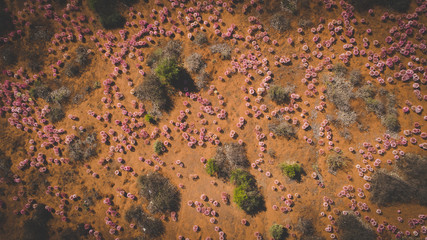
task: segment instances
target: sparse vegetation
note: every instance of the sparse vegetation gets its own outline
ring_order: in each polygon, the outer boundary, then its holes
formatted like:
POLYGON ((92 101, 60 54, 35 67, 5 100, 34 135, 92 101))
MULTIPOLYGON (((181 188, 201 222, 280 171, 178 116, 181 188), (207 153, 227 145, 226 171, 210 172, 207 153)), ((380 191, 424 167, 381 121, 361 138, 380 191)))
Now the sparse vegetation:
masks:
POLYGON ((152 237, 157 237, 163 234, 164 232, 164 226, 161 220, 158 219, 145 213, 141 207, 133 205, 126 211, 125 216, 126 221, 130 223, 136 223, 136 226, 142 231, 149 237, 154 238, 152 237))
POLYGON ((296 132, 297 132, 296 128, 292 125, 285 121, 280 121, 276 123, 269 124, 269 130, 275 134, 275 135, 283 137, 286 137, 287 139, 296 138, 296 132))
POLYGON ((348 240, 358 240, 362 239, 367 240, 375 240, 376 236, 375 232, 363 223, 360 218, 359 218, 352 213, 351 213, 347 215, 340 215, 337 220, 338 229, 338 233, 339 239, 348 240))
POLYGON ((270 234, 273 238, 275 240, 282 240, 286 238, 288 234, 287 235, 287 230, 284 226, 277 224, 273 224, 270 228, 269 230, 270 234))
POLYGON ((301 179, 301 175, 303 171, 303 170, 300 164, 296 163, 289 163, 285 162, 281 164, 279 166, 283 174, 288 177, 295 180, 299 180, 301 179))
POLYGON ((178 210, 180 205, 180 194, 176 187, 170 183, 169 179, 156 172, 140 176, 138 182, 140 187, 139 194, 143 197, 149 202, 147 208, 150 212, 155 213, 162 212, 160 213, 165 213, 178 210))

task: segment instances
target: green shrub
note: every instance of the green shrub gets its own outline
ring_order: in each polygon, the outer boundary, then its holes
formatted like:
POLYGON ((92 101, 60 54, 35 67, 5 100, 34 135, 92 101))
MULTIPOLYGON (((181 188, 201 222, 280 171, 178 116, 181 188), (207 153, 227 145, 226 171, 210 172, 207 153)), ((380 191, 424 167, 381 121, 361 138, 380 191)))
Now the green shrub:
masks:
POLYGON ((154 144, 153 146, 155 153, 159 155, 163 153, 164 146, 162 142, 159 140, 157 140, 154 144))
POLYGON ((213 159, 209 159, 206 164, 206 171, 209 175, 214 176, 219 170, 219 169, 215 160, 213 159))
POLYGON ((164 59, 159 63, 155 69, 155 72, 159 78, 160 82, 164 85, 169 85, 174 84, 172 83, 176 81, 179 76, 180 72, 180 68, 175 60, 171 59, 164 59))
POLYGON ((240 169, 235 169, 231 174, 231 175, 230 179, 233 184, 237 186, 243 186, 250 187, 256 185, 256 181, 254 177, 247 171, 240 169))
POLYGON ((264 208, 264 201, 263 197, 259 191, 257 187, 255 178, 248 172, 241 169, 235 169, 231 174, 231 180, 236 187, 234 190, 233 201, 243 210, 249 214, 254 214, 264 208))
POLYGON ((274 224, 270 227, 269 231, 271 236, 276 240, 280 240, 285 239, 287 235, 287 231, 285 227, 281 225, 277 224, 274 224))
POLYGON ((156 122, 154 118, 151 114, 147 113, 146 113, 144 117, 144 120, 148 123, 154 124, 156 122))
POLYGON ((302 168, 299 164, 295 163, 292 164, 288 163, 282 163, 281 165, 280 163, 280 168, 282 171, 282 173, 292 179, 300 180, 302 172, 302 168))

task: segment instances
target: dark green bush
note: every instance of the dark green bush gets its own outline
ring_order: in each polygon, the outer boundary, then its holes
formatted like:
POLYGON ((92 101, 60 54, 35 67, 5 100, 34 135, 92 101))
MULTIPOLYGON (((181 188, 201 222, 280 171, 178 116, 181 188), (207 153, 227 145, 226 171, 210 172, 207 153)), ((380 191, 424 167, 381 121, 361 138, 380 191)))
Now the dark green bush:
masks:
POLYGON ((162 213, 166 213, 172 211, 178 211, 180 204, 180 194, 178 190, 175 186, 171 184, 169 180, 160 174, 156 172, 140 176, 138 182, 140 187, 139 194, 146 199, 149 203, 147 207, 148 210, 153 213, 161 212, 162 213))
POLYGON ((165 147, 161 141, 159 140, 158 140, 154 143, 153 147, 156 154, 161 155, 163 152, 164 147, 165 147))
POLYGON ((181 70, 179 66, 175 60, 171 59, 164 59, 159 63, 155 69, 156 74, 159 78, 160 82, 164 85, 170 85, 177 81, 181 70))
POLYGON ((156 122, 154 118, 151 114, 147 113, 144 117, 144 120, 148 123, 154 124, 156 122))
POLYGON ((100 19, 100 21, 104 28, 109 29, 119 28, 124 26, 125 21, 126 21, 124 17, 119 14, 117 7, 118 7, 117 0, 88 0, 88 4, 91 10, 92 10, 97 13, 100 19))
POLYGON ((232 171, 231 177, 232 181, 236 187, 234 190, 233 201, 244 211, 249 214, 254 214, 260 211, 264 208, 264 200, 262 194, 258 190, 255 179, 249 172, 239 169, 232 171))
POLYGON ((269 231, 271 236, 276 240, 282 240, 286 238, 288 234, 287 233, 287 229, 283 226, 278 224, 274 224, 270 227, 269 231))
POLYGON ((216 161, 213 159, 209 159, 206 164, 206 171, 209 175, 214 176, 219 171, 219 167, 217 165, 216 161))
POLYGON ((280 169, 281 169, 283 174, 292 179, 299 180, 301 179, 302 169, 302 168, 299 164, 295 163, 291 164, 289 163, 284 163, 280 164, 280 169))

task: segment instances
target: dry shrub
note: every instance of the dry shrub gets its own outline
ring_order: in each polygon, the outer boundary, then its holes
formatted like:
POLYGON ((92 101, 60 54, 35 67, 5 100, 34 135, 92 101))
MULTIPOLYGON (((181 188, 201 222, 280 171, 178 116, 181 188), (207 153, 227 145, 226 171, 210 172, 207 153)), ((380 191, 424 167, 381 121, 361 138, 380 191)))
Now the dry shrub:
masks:
POLYGON ((163 224, 162 221, 149 215, 143 211, 143 209, 139 206, 132 206, 126 211, 125 216, 125 218, 127 222, 132 223, 130 222, 136 223, 136 226, 151 238, 156 237, 157 237, 163 234, 165 229, 163 224))
POLYGON ((204 45, 204 44, 208 43, 208 40, 206 34, 202 32, 198 32, 195 37, 194 39, 194 43, 200 46, 204 45))
POLYGON ((341 169, 346 166, 346 164, 349 160, 349 158, 345 157, 340 154, 334 153, 331 154, 327 156, 326 162, 328 166, 328 170, 333 174, 335 174, 337 170, 341 169))
POLYGON ((185 59, 184 64, 184 66, 189 72, 194 73, 198 73, 206 67, 206 65, 202 58, 202 56, 198 53, 193 53, 185 59))
POLYGON ((278 104, 284 104, 289 102, 290 98, 290 94, 294 91, 294 87, 292 86, 281 86, 273 85, 269 88, 268 92, 270 99, 278 104))
POLYGON ((227 178, 229 177, 231 172, 236 169, 241 168, 245 168, 249 166, 249 162, 246 155, 246 151, 244 147, 236 143, 226 143, 222 146, 219 146, 217 149, 215 157, 214 156, 216 166, 218 167, 218 177, 227 178))
POLYGON ((139 194, 146 199, 149 203, 147 207, 148 210, 153 213, 162 212, 160 213, 165 213, 173 211, 178 211, 180 204, 180 194, 178 190, 175 186, 171 184, 169 180, 160 174, 156 172, 140 176, 138 182, 140 187, 139 194))
POLYGON ((297 129, 294 126, 287 122, 283 121, 278 121, 280 122, 269 124, 268 126, 270 131, 274 133, 275 135, 283 137, 286 137, 287 139, 296 138, 297 129))
POLYGON ((63 110, 62 106, 58 103, 54 104, 52 105, 54 106, 50 106, 50 111, 47 115, 47 116, 51 123, 55 123, 61 121, 64 117, 65 119, 65 113, 63 110))
POLYGON ((408 153, 403 156, 396 163, 398 170, 406 181, 415 188, 415 196, 419 201, 421 205, 427 205, 427 188, 425 187, 427 184, 427 157, 425 156, 417 155, 412 153, 408 153))
POLYGON ((96 133, 91 133, 87 134, 83 134, 79 137, 74 139, 68 146, 68 154, 71 159, 75 161, 84 161, 88 159, 93 156, 97 156, 97 150, 96 152, 97 146, 96 133))
POLYGON ((352 213, 351 213, 347 215, 340 215, 336 222, 338 226, 339 239, 346 240, 375 240, 376 236, 375 232, 363 223, 360 218, 359 218, 352 213))
POLYGON ((221 59, 226 60, 231 58, 231 55, 232 47, 226 43, 219 43, 221 44, 216 44, 211 46, 210 49, 212 53, 220 53, 221 57, 221 59))
POLYGON ((75 57, 66 63, 65 62, 64 70, 64 74, 68 77, 75 77, 80 75, 84 70, 90 62, 89 54, 88 52, 88 48, 84 46, 79 46, 75 51, 75 57))
POLYGON ((288 19, 285 14, 279 13, 277 13, 271 17, 270 24, 273 28, 281 32, 283 32, 289 29, 290 27, 290 23, 288 19))
POLYGON ((359 86, 362 82, 363 78, 361 74, 360 70, 352 70, 349 75, 349 79, 350 83, 354 86, 359 86))
POLYGON ((211 79, 211 76, 204 70, 202 70, 200 74, 196 77, 195 86, 196 86, 198 90, 205 89, 207 88, 208 84, 211 79))
POLYGON ((49 96, 49 101, 58 103, 62 103, 69 98, 71 94, 71 89, 70 91, 68 87, 63 86, 62 87, 51 92, 49 96))
POLYGON ((302 239, 307 240, 325 240, 325 238, 320 236, 317 236, 316 233, 313 222, 311 219, 308 219, 301 217, 298 220, 298 222, 295 228, 297 231, 301 232, 302 236, 301 240, 302 239))

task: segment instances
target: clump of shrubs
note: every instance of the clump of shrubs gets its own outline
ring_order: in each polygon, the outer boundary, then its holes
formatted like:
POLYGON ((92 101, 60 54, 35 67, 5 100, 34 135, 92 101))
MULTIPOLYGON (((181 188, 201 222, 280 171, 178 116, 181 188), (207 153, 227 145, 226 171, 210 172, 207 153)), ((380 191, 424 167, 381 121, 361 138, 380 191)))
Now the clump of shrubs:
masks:
POLYGON ((290 86, 288 86, 284 87, 284 86, 273 85, 269 88, 268 92, 270 99, 278 104, 284 104, 289 102, 290 98, 290 94, 294 91, 294 87, 290 86))
POLYGON ((7 179, 11 177, 12 177, 12 173, 10 169, 12 165, 11 159, 0 150, 0 178, 4 178, 7 179))
POLYGON ((139 190, 139 194, 143 197, 149 202, 147 208, 150 212, 155 213, 162 212, 160 213, 165 213, 173 211, 178 211, 180 204, 180 194, 176 187, 170 183, 169 179, 156 172, 140 176, 138 182, 140 187, 139 190))
POLYGON ((231 53, 232 49, 231 46, 226 43, 219 43, 221 44, 216 44, 211 46, 210 49, 212 53, 220 53, 221 59, 225 60, 230 59, 231 59, 231 53))
POLYGON ((71 94, 71 92, 68 87, 63 86, 62 87, 51 92, 49 96, 49 101, 57 103, 61 103, 69 98, 71 94))
POLYGON ((347 161, 349 161, 349 159, 348 158, 341 155, 342 154, 335 153, 333 153, 327 156, 326 162, 328 167, 329 172, 333 174, 336 174, 336 171, 346 166, 347 161))
POLYGON ((40 98, 44 99, 46 102, 49 99, 51 90, 50 89, 47 85, 44 84, 40 81, 36 81, 34 87, 31 88, 29 92, 29 95, 33 98, 35 99, 40 98))
POLYGON ((280 166, 279 166, 283 174, 291 179, 298 180, 298 181, 301 180, 301 175, 303 172, 303 170, 300 164, 296 163, 289 163, 283 162, 285 163, 281 163, 280 166))
POLYGON ((362 82, 363 78, 361 74, 360 70, 354 69, 356 70, 352 70, 349 74, 349 79, 350 83, 354 86, 359 86, 362 82))
POLYGON ((257 187, 255 178, 248 172, 244 170, 240 169, 235 169, 231 174, 231 179, 232 183, 237 187, 234 189, 233 200, 238 206, 248 214, 254 214, 264 209, 265 209, 263 196, 262 196, 257 187))
POLYGON ((297 131, 295 127, 289 123, 285 121, 278 121, 280 122, 269 124, 268 126, 269 130, 275 134, 275 135, 283 137, 286 137, 287 139, 296 138, 296 135, 297 131))
POLYGON ((406 182, 397 175, 398 174, 387 172, 381 169, 373 174, 371 181, 371 197, 370 199, 372 202, 381 206, 386 206, 393 203, 406 203, 413 199, 414 189, 406 182))
POLYGON ((185 59, 184 66, 190 73, 198 73, 206 67, 206 65, 202 58, 202 56, 198 53, 194 53, 190 55, 185 59))
POLYGON ((119 28, 123 27, 126 20, 125 19, 117 10, 117 0, 88 0, 88 4, 91 10, 97 13, 99 17, 101 23, 104 28, 109 29, 119 28))
POLYGON ((135 223, 137 227, 145 233, 148 237, 153 238, 157 237, 163 234, 165 229, 163 224, 162 221, 152 216, 151 216, 145 212, 143 210, 140 206, 132 206, 126 211, 125 216, 126 221, 130 223, 135 223))
POLYGON ((366 84, 357 90, 357 95, 365 101, 367 111, 375 113, 376 116, 381 119, 382 125, 392 132, 400 132, 400 124, 397 117, 397 112, 395 107, 396 103, 395 95, 384 89, 380 89, 379 91, 375 90, 372 85, 366 84))
POLYGON ((340 215, 337 220, 336 222, 338 227, 338 231, 339 239, 346 240, 358 240, 362 239, 367 240, 375 240, 376 236, 375 232, 363 223, 360 218, 356 216, 352 213, 345 215, 340 215))
POLYGON ((153 148, 155 153, 159 155, 160 155, 164 152, 165 148, 164 144, 159 140, 158 140, 154 143, 153 148))
POLYGON ((269 230, 270 234, 274 240, 282 240, 286 238, 288 234, 287 231, 287 229, 282 225, 277 224, 273 224, 270 228, 269 230))
POLYGON ((49 239, 49 231, 47 223, 52 217, 51 213, 45 209, 45 205, 39 203, 36 208, 33 212, 31 218, 24 221, 22 235, 21 239, 24 240, 30 240, 49 239))
POLYGON ((80 136, 74 139, 68 146, 68 154, 71 159, 75 161, 84 161, 92 157, 97 155, 97 146, 96 133, 86 133, 80 132, 80 136))
POLYGON ((278 13, 274 15, 273 15, 270 20, 270 25, 275 29, 281 32, 283 32, 289 29, 290 25, 290 23, 286 15, 282 13, 278 13))
POLYGON ((229 178, 231 171, 235 170, 239 168, 245 168, 249 166, 249 162, 246 155, 245 147, 236 143, 225 143, 224 145, 217 148, 216 154, 213 161, 217 167, 217 172, 218 177, 225 178, 229 178))
POLYGON ((425 187, 427 183, 427 175, 425 174, 427 171, 427 158, 424 154, 423 156, 411 153, 408 153, 403 156, 396 163, 397 168, 403 177, 410 185, 414 187, 415 191, 415 196, 419 201, 421 205, 427 205, 427 190, 425 187))
POLYGON ((167 90, 157 77, 156 75, 152 74, 148 74, 145 78, 143 82, 136 87, 134 94, 138 99, 142 100, 151 101, 152 107, 156 109, 163 110, 169 110, 171 107, 171 102, 169 97, 167 93, 167 90))

